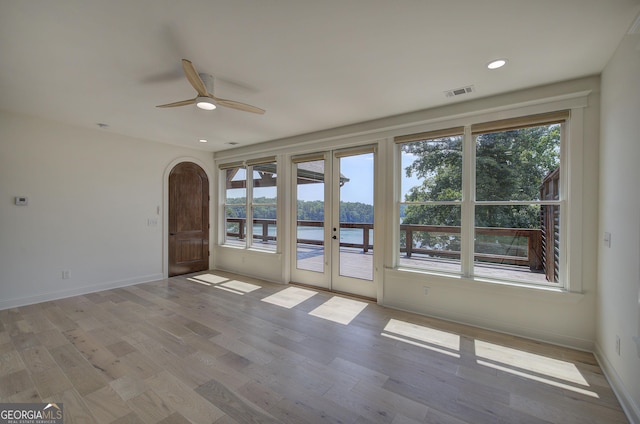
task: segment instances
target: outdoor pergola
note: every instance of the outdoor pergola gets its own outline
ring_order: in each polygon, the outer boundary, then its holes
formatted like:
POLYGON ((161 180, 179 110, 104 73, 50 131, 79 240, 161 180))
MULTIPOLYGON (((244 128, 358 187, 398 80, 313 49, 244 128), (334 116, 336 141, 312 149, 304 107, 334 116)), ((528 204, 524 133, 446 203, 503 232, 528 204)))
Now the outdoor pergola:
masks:
MULTIPOLYGON (((297 184, 306 184, 323 183, 325 180, 324 167, 324 161, 311 161, 309 162, 302 162, 297 164, 297 184)), ((276 186, 277 181, 276 170, 276 163, 254 165, 253 170, 260 175, 260 179, 254 179, 254 187, 271 187, 276 186)), ((246 180, 233 180, 241 167, 227 168, 226 181, 226 185, 227 189, 242 188, 246 188, 246 180)), ((340 185, 341 187, 350 179, 341 174, 340 177, 340 185)))

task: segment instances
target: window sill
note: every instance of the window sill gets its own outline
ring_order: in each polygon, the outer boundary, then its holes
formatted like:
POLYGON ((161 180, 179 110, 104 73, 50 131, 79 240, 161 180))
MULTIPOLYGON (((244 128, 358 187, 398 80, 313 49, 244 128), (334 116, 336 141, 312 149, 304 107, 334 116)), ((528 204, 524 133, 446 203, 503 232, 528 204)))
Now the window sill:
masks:
POLYGON ((563 303, 578 303, 583 300, 586 295, 582 292, 571 292, 562 288, 536 285, 519 282, 513 282, 476 277, 472 277, 406 268, 385 268, 385 276, 414 283, 418 282, 422 284, 428 283, 430 288, 448 291, 457 291, 490 293, 513 296, 563 303))
POLYGON ((248 252, 261 254, 263 254, 261 253, 275 255, 280 253, 278 251, 272 250, 249 248, 242 246, 238 246, 227 244, 220 244, 215 247, 220 248, 221 248, 240 251, 244 252, 248 252))

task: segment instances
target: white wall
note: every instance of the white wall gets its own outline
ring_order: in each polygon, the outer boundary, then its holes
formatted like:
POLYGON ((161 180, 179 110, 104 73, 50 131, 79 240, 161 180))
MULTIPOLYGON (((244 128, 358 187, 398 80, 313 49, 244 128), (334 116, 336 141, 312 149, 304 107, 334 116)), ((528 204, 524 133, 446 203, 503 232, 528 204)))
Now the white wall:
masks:
POLYGON ((106 131, 79 128, 19 115, 0 113, 0 309, 162 278, 165 259, 163 250, 164 196, 164 177, 167 167, 178 158, 188 157, 208 165, 210 175, 213 164, 213 154, 124 137, 106 131), (15 196, 28 196, 29 206, 15 206, 15 196), (148 219, 157 219, 157 226, 148 226, 148 219), (63 279, 61 273, 69 270, 69 279, 63 279))
POLYGON ((640 345, 637 350, 633 337, 640 335, 640 215, 640 79, 640 35, 628 35, 624 39, 602 74, 601 133, 600 158, 600 205, 599 239, 603 238, 604 232, 611 232, 611 247, 605 247, 601 241, 598 263, 597 353, 601 363, 633 420, 640 423, 640 345), (620 355, 616 351, 616 336, 620 337, 620 355))
POLYGON ((517 106, 516 98, 525 104, 548 97, 559 96, 574 91, 589 91, 587 107, 572 109, 570 128, 572 141, 568 146, 568 155, 573 157, 568 163, 567 169, 571 169, 569 188, 571 195, 570 211, 565 222, 569 231, 566 238, 570 250, 567 260, 570 271, 569 292, 546 291, 536 288, 438 276, 401 272, 386 265, 384 277, 384 305, 490 329, 585 350, 593 350, 595 338, 596 267, 597 255, 597 204, 598 186, 599 78, 590 78, 528 90, 491 99, 492 107, 485 107, 483 100, 477 102, 477 111, 487 117, 499 103, 506 108, 510 105, 523 112, 532 106, 517 106), (424 286, 429 288, 427 297, 424 292, 424 286))
MULTIPOLYGON (((573 183, 582 189, 578 203, 572 206, 573 249, 570 264, 573 281, 570 288, 578 293, 562 293, 436 276, 420 273, 401 272, 393 269, 393 248, 386 249, 376 266, 375 281, 380 289, 378 300, 383 305, 470 324, 587 350, 593 350, 595 339, 596 266, 598 236, 596 231, 597 225, 599 110, 599 77, 590 77, 487 98, 458 103, 438 108, 349 126, 217 153, 214 158, 220 162, 246 159, 266 154, 281 154, 284 159, 280 166, 288 167, 286 159, 293 154, 379 142, 378 159, 384 174, 377 194, 382 203, 376 213, 382 211, 386 240, 392 240, 394 204, 393 189, 393 136, 465 124, 474 119, 501 119, 510 113, 539 114, 545 102, 562 104, 577 93, 586 93, 587 104, 572 118, 571 131, 582 135, 580 144, 572 147, 573 153, 580 149, 581 160, 571 166, 578 168, 573 183), (430 287, 428 296, 424 295, 424 286, 430 287)), ((281 258, 256 260, 260 253, 251 252, 252 258, 241 262, 242 251, 225 247, 216 248, 216 266, 231 271, 250 275, 263 274, 276 281, 288 282, 286 245, 281 258), (250 267, 254 263, 259 264, 259 268, 250 267)))

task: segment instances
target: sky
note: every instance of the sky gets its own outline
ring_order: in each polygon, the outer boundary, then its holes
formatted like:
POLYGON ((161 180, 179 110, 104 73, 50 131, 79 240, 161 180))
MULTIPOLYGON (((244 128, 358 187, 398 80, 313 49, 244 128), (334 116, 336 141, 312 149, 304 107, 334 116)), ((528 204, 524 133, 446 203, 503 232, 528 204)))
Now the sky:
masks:
MULTIPOLYGON (((343 176, 349 179, 341 188, 340 193, 342 202, 358 202, 373 205, 373 154, 364 154, 362 155, 345 157, 340 159, 340 171, 343 176)), ((312 201, 315 200, 322 200, 324 195, 323 190, 323 184, 307 184, 299 187, 298 194, 298 200, 312 201)))
MULTIPOLYGON (((349 179, 340 190, 341 200, 345 202, 358 202, 373 205, 373 199, 374 161, 373 153, 352 156, 344 157, 340 159, 340 171, 343 176, 349 179)), ((298 192, 298 200, 311 201, 324 199, 324 190, 322 183, 300 185, 298 192)), ((419 184, 418 180, 414 177, 410 178, 405 177, 403 172, 402 195, 402 199, 409 188, 419 184)), ((269 197, 274 197, 273 188, 257 190, 254 194, 258 197, 262 196, 269 197)), ((402 164, 404 170, 413 159, 410 155, 403 153, 402 164)), ((244 190, 238 190, 238 192, 229 197, 244 197, 244 190)), ((236 178, 242 178, 244 174, 240 172, 236 175, 236 178)))
MULTIPOLYGON (((359 202, 373 205, 373 177, 374 173, 373 164, 373 154, 366 154, 341 158, 341 174, 350 179, 341 189, 341 200, 348 202, 359 202)), ((412 187, 420 184, 419 180, 414 176, 408 179, 403 172, 402 191, 402 200, 407 191, 412 187)), ((405 169, 414 159, 413 155, 403 153, 402 162, 402 168, 405 169)), ((318 188, 313 192, 315 196, 322 196, 321 184, 317 184, 318 188)), ((301 200, 310 200, 303 197, 301 200)), ((314 201, 323 197, 318 197, 314 201)))

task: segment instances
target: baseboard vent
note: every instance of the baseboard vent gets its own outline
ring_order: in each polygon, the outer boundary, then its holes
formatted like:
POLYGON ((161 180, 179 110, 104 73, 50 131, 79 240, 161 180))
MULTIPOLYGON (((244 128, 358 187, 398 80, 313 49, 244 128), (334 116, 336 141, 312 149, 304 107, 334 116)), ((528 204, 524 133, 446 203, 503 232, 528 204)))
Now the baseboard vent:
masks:
POLYGON ((454 97, 474 92, 475 90, 474 85, 469 85, 471 86, 468 86, 456 89, 449 90, 444 92, 446 97, 454 97))

